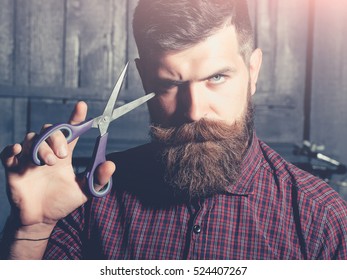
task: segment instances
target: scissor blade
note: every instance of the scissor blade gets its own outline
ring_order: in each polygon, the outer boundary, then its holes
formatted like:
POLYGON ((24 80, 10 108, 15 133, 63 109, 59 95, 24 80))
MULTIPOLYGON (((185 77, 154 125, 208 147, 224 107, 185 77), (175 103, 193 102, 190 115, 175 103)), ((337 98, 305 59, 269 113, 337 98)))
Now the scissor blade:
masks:
POLYGON ((122 71, 121 75, 119 77, 115 86, 103 112, 103 116, 111 116, 116 102, 117 98, 122 86, 129 63, 127 63, 122 71))
POLYGON ((155 93, 151 93, 144 96, 126 104, 114 110, 112 116, 111 121, 112 121, 127 113, 146 102, 155 96, 155 93))

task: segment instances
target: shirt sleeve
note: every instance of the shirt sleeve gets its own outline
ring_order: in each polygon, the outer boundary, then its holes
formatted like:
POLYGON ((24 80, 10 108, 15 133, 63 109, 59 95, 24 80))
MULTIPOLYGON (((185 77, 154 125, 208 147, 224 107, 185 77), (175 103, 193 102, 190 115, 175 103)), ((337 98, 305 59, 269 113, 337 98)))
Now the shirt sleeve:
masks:
POLYGON ((341 199, 336 201, 337 203, 327 208, 327 213, 324 226, 322 231, 318 255, 318 259, 328 259, 347 260, 347 203, 341 199))
POLYGON ((52 233, 45 253, 42 259, 61 260, 65 259, 70 260, 78 260, 83 258, 82 253, 83 249, 82 245, 84 222, 84 213, 85 211, 84 206, 82 206, 63 219, 58 222, 52 233))

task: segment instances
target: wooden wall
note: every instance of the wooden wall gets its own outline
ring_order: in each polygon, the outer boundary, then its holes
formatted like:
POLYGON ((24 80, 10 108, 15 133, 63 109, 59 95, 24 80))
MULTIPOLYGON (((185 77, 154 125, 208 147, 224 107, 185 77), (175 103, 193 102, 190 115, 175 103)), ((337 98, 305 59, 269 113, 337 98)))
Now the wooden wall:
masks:
MULTIPOLYGON (((324 144, 327 150, 332 156, 346 164, 347 162, 347 150, 346 146, 347 132, 347 38, 347 2, 336 0, 331 1, 325 0, 317 0, 316 7, 316 12, 314 21, 313 44, 312 54, 311 105, 310 139, 314 142, 324 144)), ((343 186, 338 189, 340 193, 347 201, 347 191, 346 176, 343 176, 343 186)))
MULTIPOLYGON (((137 54, 131 28, 132 12, 138 0, 0 0, 0 148, 10 143, 21 141, 27 131, 38 131, 44 122, 66 121, 76 100, 82 99, 88 102, 91 116, 99 114, 125 61, 133 61, 137 54)), ((326 153, 347 164, 347 150, 344 146, 347 135, 346 116, 347 94, 347 57, 346 53, 347 9, 343 0, 248 0, 256 34, 256 43, 264 52, 264 60, 257 91, 255 96, 257 133, 265 141, 271 143, 301 143, 304 138, 326 146, 326 153)), ((112 125, 108 150, 121 150, 147 141, 147 128, 148 118, 146 107, 142 106, 112 125)), ((126 85, 120 97, 120 104, 141 96, 143 92, 135 66, 131 62, 126 85)), ((0 202, 0 229, 9 210, 5 193, 4 172, 0 169, 0 202)), ((90 133, 81 139, 76 152, 76 156, 86 155, 92 150, 95 133, 90 133)), ((346 188, 340 188, 340 193, 347 196, 346 188)))

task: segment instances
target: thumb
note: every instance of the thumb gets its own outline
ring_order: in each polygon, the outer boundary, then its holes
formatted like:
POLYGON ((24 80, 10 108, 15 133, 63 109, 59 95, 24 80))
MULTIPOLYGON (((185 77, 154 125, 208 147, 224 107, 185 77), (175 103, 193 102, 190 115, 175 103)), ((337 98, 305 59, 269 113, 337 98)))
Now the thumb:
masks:
MULTIPOLYGON (((73 125, 78 124, 84 121, 85 121, 87 114, 87 109, 88 111, 87 105, 84 101, 81 101, 77 102, 72 113, 71 114, 68 123, 73 125)), ((77 138, 69 144, 72 149, 74 148, 78 140, 78 138, 77 138)))
POLYGON ((106 161, 104 162, 98 166, 95 172, 95 176, 94 185, 96 191, 100 191, 109 181, 114 172, 115 172, 116 168, 115 164, 111 161, 106 161))
POLYGON ((77 124, 85 120, 87 113, 87 105, 84 101, 81 101, 77 102, 71 115, 69 119, 69 123, 73 125, 76 124, 77 124))

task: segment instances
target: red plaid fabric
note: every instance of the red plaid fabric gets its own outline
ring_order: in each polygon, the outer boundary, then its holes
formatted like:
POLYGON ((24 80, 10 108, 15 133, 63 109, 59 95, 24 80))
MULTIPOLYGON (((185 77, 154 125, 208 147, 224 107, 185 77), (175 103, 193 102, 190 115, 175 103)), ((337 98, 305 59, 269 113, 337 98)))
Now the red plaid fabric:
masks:
POLYGON ((274 151, 254 136, 252 144, 243 162, 242 175, 237 183, 229 188, 227 192, 197 201, 190 201, 174 193, 161 180, 162 166, 156 159, 156 153, 150 144, 119 153, 111 154, 110 158, 117 164, 117 168, 112 193, 105 198, 93 199, 64 219, 59 222, 52 235, 44 258, 49 259, 347 259, 347 204, 338 194, 323 181, 297 168, 284 160, 274 151))

